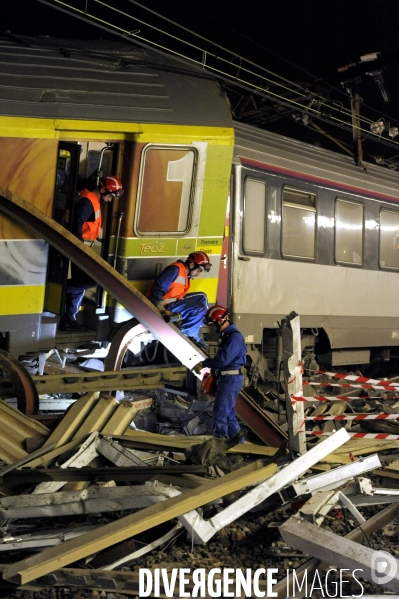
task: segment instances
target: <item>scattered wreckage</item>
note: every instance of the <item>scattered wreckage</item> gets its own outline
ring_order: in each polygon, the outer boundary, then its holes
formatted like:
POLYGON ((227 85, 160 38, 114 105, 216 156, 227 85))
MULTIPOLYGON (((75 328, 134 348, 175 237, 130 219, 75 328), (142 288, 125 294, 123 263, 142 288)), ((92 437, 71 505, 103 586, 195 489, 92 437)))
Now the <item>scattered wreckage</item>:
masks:
MULTIPOLYGON (((282 598, 295 583, 298 598, 302 579, 330 564, 339 569, 362 570, 360 578, 376 583, 376 550, 363 545, 364 536, 388 525, 399 516, 398 463, 398 437, 395 433, 396 382, 363 382, 354 374, 350 384, 391 395, 389 410, 371 413, 343 411, 352 400, 366 404, 353 386, 354 396, 330 396, 323 402, 316 393, 320 379, 328 380, 324 372, 310 385, 303 385, 300 352, 294 342, 285 365, 288 422, 278 447, 263 444, 262 431, 248 419, 246 441, 242 444, 212 438, 211 401, 206 397, 195 398, 174 389, 137 390, 120 401, 102 392, 83 393, 55 423, 25 415, 0 399, 0 507, 1 533, 0 542, 2 587, 34 591, 49 587, 85 588, 137 596, 139 591, 139 571, 125 568, 172 541, 184 531, 194 547, 212 543, 214 538, 246 515, 264 510, 280 515, 278 529, 285 545, 302 553, 304 562, 281 579, 272 589, 282 598), (338 510, 346 513, 353 529, 343 536, 324 526, 338 510), (390 432, 357 432, 352 425, 363 421, 391 423, 390 432), (363 507, 377 510, 368 520, 360 511, 363 507), (384 487, 390 479, 394 488, 384 487)), ((383 580, 383 589, 399 594, 399 561, 388 553, 392 573, 383 580)), ((289 321, 294 340, 299 323, 295 317, 289 321)), ((267 580, 259 580, 259 589, 267 593, 267 580)), ((194 588, 195 580, 188 576, 187 589, 194 588)), ((367 405, 376 407, 375 395, 367 405)), ((328 379, 330 391, 334 384, 332 376, 328 379)), ((161 582, 161 595, 166 592, 161 582)))

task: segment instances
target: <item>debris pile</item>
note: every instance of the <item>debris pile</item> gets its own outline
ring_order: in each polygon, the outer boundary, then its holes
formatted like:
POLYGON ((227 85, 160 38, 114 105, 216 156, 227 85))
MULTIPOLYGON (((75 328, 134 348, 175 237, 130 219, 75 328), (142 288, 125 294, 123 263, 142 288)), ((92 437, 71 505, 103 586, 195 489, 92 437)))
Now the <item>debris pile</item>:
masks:
MULTIPOLYGON (((4 588, 37 591, 50 588, 89 589, 107 593, 138 596, 139 568, 177 567, 253 569, 279 567, 279 575, 308 563, 307 554, 337 565, 349 558, 345 548, 353 553, 352 544, 362 540, 359 536, 346 539, 347 531, 340 520, 332 533, 331 523, 338 512, 346 514, 345 524, 352 532, 367 528, 369 521, 361 513, 362 508, 376 511, 375 522, 369 525, 369 533, 384 526, 388 528, 399 513, 399 504, 392 503, 395 489, 382 489, 380 482, 392 473, 397 478, 398 442, 393 440, 351 439, 344 428, 312 443, 303 455, 292 456, 283 445, 280 449, 253 443, 217 442, 209 436, 190 436, 190 422, 198 417, 194 430, 202 432, 211 416, 207 400, 194 400, 188 395, 158 389, 148 394, 132 394, 128 401, 118 402, 113 397, 94 393, 83 395, 74 402, 52 431, 0 400, 1 421, 5 423, 0 438, 0 455, 5 465, 0 472, 1 568, 4 588), (146 412, 153 415, 154 431, 137 430, 146 412), (338 552, 327 548, 331 544, 342 544, 338 552)), ((371 549, 364 548, 364 555, 351 565, 362 567, 370 580, 371 549)), ((392 590, 398 581, 395 577, 386 587, 392 590)), ((394 528, 390 528, 392 540, 396 538, 394 528)))

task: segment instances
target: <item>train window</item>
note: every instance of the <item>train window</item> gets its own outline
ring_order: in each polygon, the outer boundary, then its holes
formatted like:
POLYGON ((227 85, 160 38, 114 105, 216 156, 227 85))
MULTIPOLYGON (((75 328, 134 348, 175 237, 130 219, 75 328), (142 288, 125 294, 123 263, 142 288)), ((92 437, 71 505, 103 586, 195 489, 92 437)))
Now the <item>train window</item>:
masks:
POLYGON ((266 182, 247 177, 245 180, 244 205, 243 234, 243 249, 245 253, 265 254, 265 250, 266 196, 267 186, 266 182))
POLYGON ((335 209, 335 261, 338 263, 360 265, 363 263, 363 242, 364 220, 364 205, 337 198, 335 209))
POLYGON ((283 195, 282 237, 282 253, 283 257, 303 258, 311 259, 315 258, 316 206, 316 194, 287 188, 283 188, 283 195))
POLYGON ((381 268, 399 269, 399 213, 386 210, 381 210, 380 217, 380 231, 379 254, 379 264, 381 268))
POLYGON ((164 146, 148 145, 143 150, 140 169, 135 227, 136 234, 140 236, 169 235, 183 235, 190 231, 195 171, 197 159, 197 149, 192 146, 164 146))

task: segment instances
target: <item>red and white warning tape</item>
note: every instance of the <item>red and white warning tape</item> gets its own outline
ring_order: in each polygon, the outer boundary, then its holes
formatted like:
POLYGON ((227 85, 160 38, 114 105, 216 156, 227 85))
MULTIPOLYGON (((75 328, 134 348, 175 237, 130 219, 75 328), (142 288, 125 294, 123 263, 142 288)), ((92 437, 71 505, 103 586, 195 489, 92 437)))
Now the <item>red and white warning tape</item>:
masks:
MULTIPOLYGON (((346 396, 342 395, 336 396, 299 396, 291 396, 291 401, 292 405, 299 401, 306 402, 304 401, 313 402, 321 401, 320 402, 332 401, 336 400, 349 401, 357 399, 371 399, 367 396, 346 396)), ((381 397, 373 397, 373 399, 386 399, 381 397)))
POLYGON ((330 387, 355 388, 370 389, 399 392, 399 387, 394 384, 383 384, 379 385, 361 384, 340 383, 321 382, 317 382, 303 381, 303 385, 321 386, 330 387))
POLYGON ((292 395, 291 398, 291 403, 293 404, 296 402, 306 402, 304 401, 313 402, 318 401, 322 402, 338 400, 347 401, 358 399, 360 397, 350 397, 342 395, 336 396, 306 396, 292 395))
POLYGON ((316 421, 339 420, 395 420, 399 419, 399 414, 390 414, 381 413, 372 415, 366 414, 354 414, 326 415, 312 416, 308 416, 303 419, 306 421, 316 421))
MULTIPOLYGON (((303 381, 303 385, 326 386, 349 388, 355 388, 379 390, 384 392, 391 391, 399 394, 399 383, 395 383, 353 375, 329 372, 327 371, 318 370, 314 373, 325 375, 339 380, 354 381, 351 383, 339 383, 303 381)), ((349 401, 355 399, 359 399, 359 397, 351 397, 343 395, 331 396, 324 396, 320 395, 312 396, 297 395, 291 395, 291 403, 293 406, 297 402, 325 402, 338 400, 345 401, 349 401)))
POLYGON ((324 371, 319 370, 314 372, 318 374, 323 374, 332 378, 336 378, 336 379, 352 381, 356 383, 361 383, 373 385, 380 385, 384 387, 389 386, 395 387, 399 387, 399 383, 386 382, 384 381, 354 375, 335 373, 324 371))
MULTIPOLYGON (((361 433, 363 432, 352 433, 348 432, 349 436, 353 438, 368 439, 394 440, 399 440, 399 436, 383 433, 361 433)), ((297 432, 304 433, 307 435, 326 436, 330 435, 335 434, 335 432, 315 431, 308 431, 300 430, 297 432)))

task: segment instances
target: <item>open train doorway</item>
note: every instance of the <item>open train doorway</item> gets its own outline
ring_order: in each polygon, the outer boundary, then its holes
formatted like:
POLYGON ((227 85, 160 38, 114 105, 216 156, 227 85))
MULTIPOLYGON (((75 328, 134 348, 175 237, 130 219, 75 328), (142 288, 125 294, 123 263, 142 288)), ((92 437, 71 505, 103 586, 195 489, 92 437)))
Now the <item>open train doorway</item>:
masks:
MULTIPOLYGON (((108 176, 117 172, 119 163, 121 144, 98 141, 84 141, 66 142, 59 142, 54 198, 53 219, 71 232, 74 215, 74 209, 80 193, 85 189, 92 189, 102 177, 108 176)), ((70 261, 54 248, 50 248, 49 255, 44 310, 60 316, 63 314, 67 281, 70 276, 70 261)), ((109 262, 110 245, 111 239, 114 207, 112 203, 102 204, 102 228, 99 235, 95 241, 87 242, 95 252, 105 260, 109 262)), ((97 287, 86 291, 85 298, 95 309, 96 313, 105 312, 106 294, 102 288, 97 287)))

